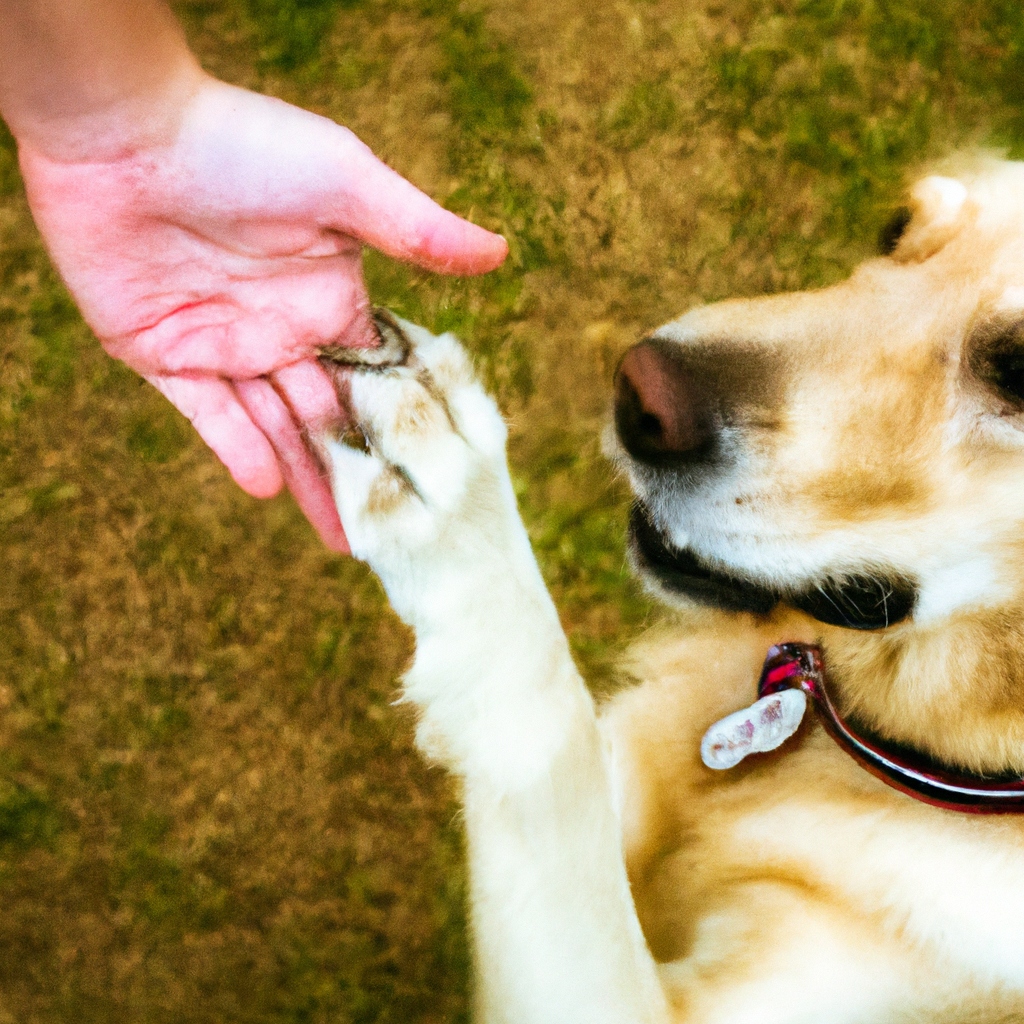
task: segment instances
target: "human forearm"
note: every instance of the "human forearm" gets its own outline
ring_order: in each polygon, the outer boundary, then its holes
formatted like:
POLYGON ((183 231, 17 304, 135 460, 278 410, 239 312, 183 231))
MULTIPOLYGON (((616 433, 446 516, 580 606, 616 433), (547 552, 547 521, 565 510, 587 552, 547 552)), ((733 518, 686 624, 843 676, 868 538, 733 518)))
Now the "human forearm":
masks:
POLYGON ((0 0, 0 112, 21 144, 30 146, 55 160, 107 160, 143 146, 170 140, 176 131, 180 111, 203 75, 168 7, 160 0, 0 0))

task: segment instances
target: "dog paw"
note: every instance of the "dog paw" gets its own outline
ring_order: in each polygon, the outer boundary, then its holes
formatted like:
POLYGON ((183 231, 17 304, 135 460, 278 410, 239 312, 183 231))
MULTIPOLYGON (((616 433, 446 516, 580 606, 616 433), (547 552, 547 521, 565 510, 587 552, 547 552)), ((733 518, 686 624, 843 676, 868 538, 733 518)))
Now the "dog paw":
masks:
POLYGON ((452 334, 436 337, 421 327, 396 320, 409 342, 409 354, 402 364, 336 371, 339 388, 356 429, 341 437, 321 436, 317 445, 329 471, 333 493, 354 555, 368 562, 381 578, 396 612, 416 628, 429 620, 439 600, 445 607, 462 598, 470 603, 504 574, 522 576, 524 562, 534 565, 519 518, 505 459, 505 427, 497 407, 476 380, 469 358, 452 334))
POLYGON ((409 343, 402 364, 338 370, 339 392, 355 425, 358 443, 324 436, 318 446, 330 473, 334 496, 354 554, 368 562, 382 580, 393 608, 416 633, 416 656, 404 679, 404 697, 419 709, 418 743, 427 755, 459 773, 485 773, 505 788, 544 775, 568 728, 590 706, 519 516, 505 457, 506 429, 495 404, 476 380, 469 359, 452 335, 434 336, 422 328, 396 320, 409 343))

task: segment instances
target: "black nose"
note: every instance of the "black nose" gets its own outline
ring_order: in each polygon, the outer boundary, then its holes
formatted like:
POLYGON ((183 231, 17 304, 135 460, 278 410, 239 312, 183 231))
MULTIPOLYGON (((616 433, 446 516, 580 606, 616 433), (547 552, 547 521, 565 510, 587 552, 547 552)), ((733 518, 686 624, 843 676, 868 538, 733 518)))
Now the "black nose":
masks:
POLYGON ((697 461, 708 454, 714 431, 712 421, 710 399, 697 376, 684 363, 677 345, 659 340, 647 340, 631 348, 622 359, 615 376, 615 421, 618 434, 628 453, 637 460, 653 465, 697 461))

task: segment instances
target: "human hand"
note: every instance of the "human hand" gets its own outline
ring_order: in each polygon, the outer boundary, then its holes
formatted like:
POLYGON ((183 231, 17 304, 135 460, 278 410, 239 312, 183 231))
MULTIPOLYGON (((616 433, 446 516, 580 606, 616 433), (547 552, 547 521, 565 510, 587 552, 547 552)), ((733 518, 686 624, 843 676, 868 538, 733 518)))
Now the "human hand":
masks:
POLYGON ((192 423, 242 487, 256 497, 272 496, 286 482, 306 515, 330 548, 348 549, 327 481, 303 440, 302 425, 318 427, 343 418, 333 386, 315 359, 322 345, 370 345, 376 339, 361 273, 360 242, 441 273, 475 274, 498 267, 507 252, 504 240, 442 209, 381 162, 351 132, 308 111, 201 76, 181 114, 179 128, 170 139, 94 159, 59 160, 22 140, 19 155, 31 208, 55 262, 93 331, 107 350, 154 384, 192 423))

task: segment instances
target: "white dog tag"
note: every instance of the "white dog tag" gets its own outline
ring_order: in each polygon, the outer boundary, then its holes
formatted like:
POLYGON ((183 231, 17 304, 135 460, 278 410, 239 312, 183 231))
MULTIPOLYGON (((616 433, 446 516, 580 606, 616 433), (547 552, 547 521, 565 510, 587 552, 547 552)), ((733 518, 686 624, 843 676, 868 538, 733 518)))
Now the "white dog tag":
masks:
POLYGON ((718 770, 732 768, 749 754, 774 750, 797 730, 806 710, 807 696, 802 690, 791 687, 761 698, 747 708, 730 714, 710 727, 704 735, 701 745, 701 757, 707 767, 718 770))

